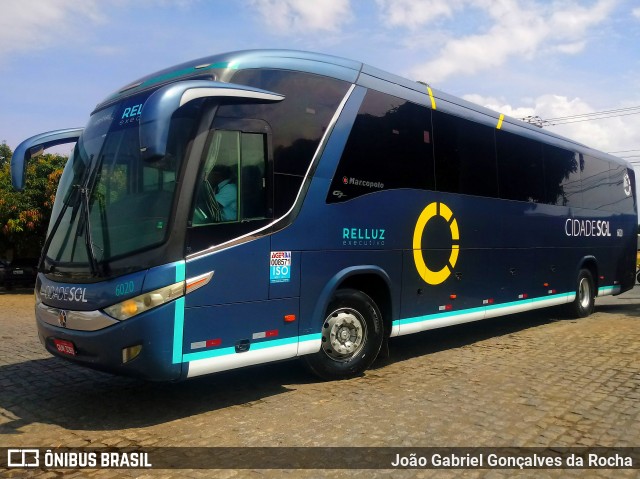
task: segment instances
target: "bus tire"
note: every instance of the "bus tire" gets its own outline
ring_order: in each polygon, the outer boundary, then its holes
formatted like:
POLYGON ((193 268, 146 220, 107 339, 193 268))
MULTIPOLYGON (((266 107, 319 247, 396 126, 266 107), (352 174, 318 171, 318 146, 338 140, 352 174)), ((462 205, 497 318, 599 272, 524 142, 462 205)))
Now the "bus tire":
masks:
POLYGON ((583 318, 588 316, 593 313, 595 302, 595 287, 592 273, 586 269, 581 269, 578 276, 576 290, 576 296, 573 302, 569 306, 569 312, 572 317, 577 318, 583 318))
POLYGON ((344 289, 336 292, 329 305, 322 326, 322 344, 319 352, 305 356, 306 363, 313 373, 325 380, 345 379, 359 375, 367 369, 375 360, 380 350, 383 341, 384 331, 380 310, 372 299, 361 291, 350 289, 344 289))

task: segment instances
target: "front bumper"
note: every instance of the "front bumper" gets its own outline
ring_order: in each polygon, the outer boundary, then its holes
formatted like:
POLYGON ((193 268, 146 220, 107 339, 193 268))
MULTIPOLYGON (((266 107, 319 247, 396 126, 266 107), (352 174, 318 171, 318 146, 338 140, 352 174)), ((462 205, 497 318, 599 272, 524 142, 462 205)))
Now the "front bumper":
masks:
POLYGON ((174 364, 172 360, 173 354, 174 302, 156 308, 152 311, 124 321, 118 321, 99 311, 78 312, 61 310, 49 307, 40 303, 36 305, 36 319, 38 332, 41 342, 52 355, 66 359, 80 365, 115 374, 130 376, 156 381, 175 381, 181 379, 182 371, 182 363, 174 364), (72 342, 74 346, 75 355, 61 353, 54 344, 55 339, 72 342), (123 358, 123 349, 139 345, 143 347, 136 358, 125 362, 123 358))

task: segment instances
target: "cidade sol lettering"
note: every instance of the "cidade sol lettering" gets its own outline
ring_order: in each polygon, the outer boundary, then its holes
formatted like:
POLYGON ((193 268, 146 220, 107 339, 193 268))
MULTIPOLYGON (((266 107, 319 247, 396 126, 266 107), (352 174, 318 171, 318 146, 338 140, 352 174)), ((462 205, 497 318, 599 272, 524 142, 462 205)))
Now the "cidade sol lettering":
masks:
POLYGON ((568 218, 565 223, 565 234, 570 237, 610 237, 611 233, 610 222, 603 220, 581 220, 568 218))
POLYGON ((78 287, 63 287, 43 286, 40 291, 41 297, 48 300, 52 300, 72 302, 78 302, 85 303, 87 302, 86 295, 86 288, 78 287))

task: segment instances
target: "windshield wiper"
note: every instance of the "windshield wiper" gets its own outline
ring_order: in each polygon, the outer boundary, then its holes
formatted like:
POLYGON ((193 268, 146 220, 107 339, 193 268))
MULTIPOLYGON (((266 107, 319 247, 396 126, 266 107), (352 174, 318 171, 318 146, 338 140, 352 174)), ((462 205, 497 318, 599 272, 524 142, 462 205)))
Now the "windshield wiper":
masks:
MULTIPOLYGON (((83 177, 79 184, 72 184, 72 194, 69 195, 56 219, 54 224, 44 244, 38 265, 38 269, 41 269, 45 261, 46 255, 68 207, 73 204, 74 210, 71 222, 78 212, 80 215, 76 236, 80 236, 80 232, 84 229, 85 244, 91 276, 100 276, 99 264, 95 256, 95 252, 93 246, 89 206, 89 197, 91 189, 90 182, 91 184, 92 171, 96 171, 94 166, 93 170, 90 166, 84 171, 83 177), (73 196, 77 192, 80 196, 73 196)), ((89 166, 94 158, 92 154, 89 159, 89 166)), ((53 271, 53 264, 50 271, 53 271)))
MULTIPOLYGON (((99 276, 99 267, 95 255, 93 245, 89 212, 89 189, 79 187, 79 185, 72 185, 73 189, 79 191, 81 200, 80 207, 81 221, 84 221, 84 229, 85 243, 91 274, 93 276, 99 276)), ((54 236, 57 231, 67 209, 72 203, 77 207, 78 201, 71 201, 73 195, 69 195, 69 201, 65 202, 44 244, 38 264, 38 269, 41 270, 46 255, 54 236)))
POLYGON ((89 206, 89 188, 80 188, 80 192, 83 202, 82 204, 84 212, 85 238, 85 243, 92 277, 93 276, 99 276, 99 272, 98 263, 95 257, 95 254, 93 246, 90 217, 89 206))
MULTIPOLYGON (((73 196, 74 191, 72 191, 67 200, 63 202, 63 206, 54 223, 49 234, 47 235, 44 246, 43 246, 37 268, 39 272, 42 270, 43 263, 54 236, 57 231, 67 209, 72 202, 71 199, 73 196)), ((77 189, 79 185, 72 185, 72 189, 75 190, 77 189)), ((77 202, 73 202, 74 204, 77 202)))

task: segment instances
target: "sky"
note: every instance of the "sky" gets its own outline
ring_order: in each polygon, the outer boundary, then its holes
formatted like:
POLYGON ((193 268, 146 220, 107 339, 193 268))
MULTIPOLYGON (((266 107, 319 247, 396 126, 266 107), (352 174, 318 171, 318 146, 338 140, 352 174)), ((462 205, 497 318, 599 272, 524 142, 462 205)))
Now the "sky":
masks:
POLYGON ((450 93, 517 118, 536 116, 545 119, 627 108, 625 116, 545 127, 549 130, 637 163, 636 170, 640 174, 640 0, 193 0, 0 0, 0 142, 5 141, 13 149, 25 138, 48 130, 84 126, 94 106, 114 91, 140 77, 179 63, 217 53, 254 48, 287 48, 331 54, 363 62, 450 93))

